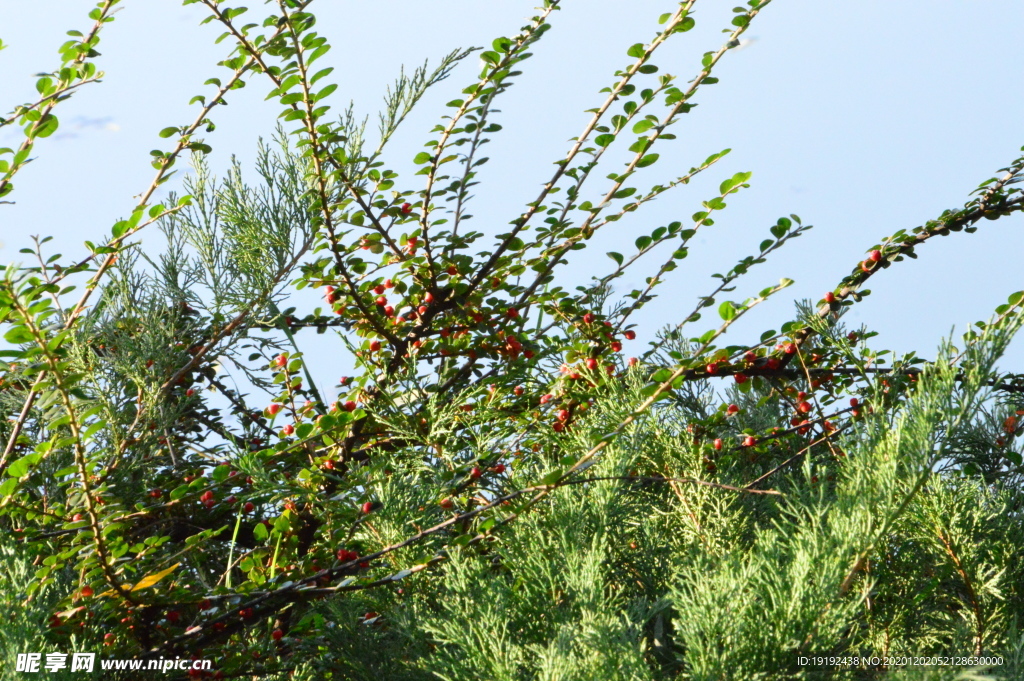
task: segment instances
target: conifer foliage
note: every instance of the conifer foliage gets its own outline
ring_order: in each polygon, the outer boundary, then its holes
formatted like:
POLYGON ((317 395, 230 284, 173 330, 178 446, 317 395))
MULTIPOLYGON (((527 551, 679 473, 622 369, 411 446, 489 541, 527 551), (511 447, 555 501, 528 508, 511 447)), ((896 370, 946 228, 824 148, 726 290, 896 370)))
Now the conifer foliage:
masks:
MULTIPOLYGON (((490 137, 500 133, 495 104, 520 77, 563 3, 548 0, 519 32, 402 75, 389 90, 375 136, 349 110, 336 115, 323 100, 337 88, 319 61, 330 48, 306 0, 275 0, 256 11, 215 0, 184 0, 205 7, 232 49, 190 121, 162 129, 167 149, 153 152, 154 175, 130 213, 75 261, 47 252, 47 238, 37 241, 38 264, 8 267, 1 282, 0 565, 3 609, 0 650, 8 667, 17 653, 42 648, 146 659, 195 656, 215 661, 208 678, 319 679, 520 679, 1019 678, 1024 672, 1024 546, 1021 448, 1024 379, 996 366, 1022 321, 1023 291, 930 360, 873 349, 869 329, 846 327, 844 313, 868 294, 864 283, 940 238, 1022 211, 1023 156, 980 184, 965 205, 875 243, 820 301, 799 303, 794 320, 751 341, 726 336, 735 321, 791 284, 754 287, 747 273, 808 228, 795 214, 777 219, 755 250, 717 276, 717 283, 639 352, 634 318, 686 262, 689 245, 748 184, 750 172, 728 172, 698 212, 642 235, 587 286, 567 290, 559 272, 602 234, 699 174, 719 173, 728 148, 674 177, 658 173, 676 128, 770 0, 749 0, 685 83, 654 64, 660 48, 694 28, 696 0, 674 3, 646 42, 635 43, 536 195, 499 230, 472 221, 470 210, 490 137), (236 164, 220 179, 210 170, 203 130, 213 130, 218 109, 240 87, 264 87, 279 104, 281 126, 272 143, 261 143, 254 173, 236 164), (480 59, 480 72, 448 105, 423 151, 409 153, 388 143, 427 89, 467 73, 469 55, 480 59), (326 334, 356 369, 336 383, 302 350, 311 333, 326 334), (184 161, 192 161, 181 195, 157 204, 153 195, 184 161), (626 271, 646 267, 644 285, 621 296, 613 287, 626 271), (165 245, 147 250, 137 237, 162 231, 165 245), (403 178, 388 166, 411 160, 419 177, 403 178)), ((55 109, 99 80, 96 47, 120 0, 101 0, 87 32, 70 31, 58 69, 38 79, 39 100, 15 107, 0 125, 22 129, 20 145, 0 151, 0 198, 13 194, 13 180, 59 125, 55 109)))

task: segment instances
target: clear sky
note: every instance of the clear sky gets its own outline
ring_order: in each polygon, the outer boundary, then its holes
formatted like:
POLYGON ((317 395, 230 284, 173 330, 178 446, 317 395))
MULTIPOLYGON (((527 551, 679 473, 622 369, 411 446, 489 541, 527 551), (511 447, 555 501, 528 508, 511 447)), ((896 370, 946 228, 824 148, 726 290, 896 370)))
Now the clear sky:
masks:
MULTIPOLYGON (((605 250, 631 251, 634 238, 674 219, 688 220, 726 176, 752 170, 751 189, 731 198, 729 208, 703 237, 641 320, 649 334, 661 324, 680 320, 713 285, 709 277, 755 249, 777 218, 794 212, 816 228, 739 282, 738 300, 786 276, 797 281, 787 294, 755 312, 730 334, 733 342, 756 339, 760 331, 792 318, 792 299, 819 299, 882 238, 902 228, 910 229, 966 202, 969 192, 1017 156, 1024 140, 1019 48, 1024 7, 1020 0, 937 0, 933 2, 776 0, 754 21, 743 47, 726 55, 717 73, 722 82, 700 90, 697 108, 672 129, 679 138, 661 148, 662 160, 645 176, 651 184, 667 180, 727 146, 734 151, 701 181, 675 191, 581 252, 569 274, 580 282, 609 265, 605 250)), ((215 25, 198 26, 204 7, 171 0, 126 0, 117 20, 104 31, 98 62, 106 81, 86 88, 59 109, 61 130, 35 147, 38 159, 17 176, 13 206, 0 206, 0 262, 20 261, 30 234, 52 235, 64 255, 81 255, 83 239, 100 241, 152 178, 148 151, 170 146, 157 131, 193 120, 192 95, 211 92, 204 80, 224 73, 216 64, 231 47, 212 43, 220 31, 215 25)), ((677 6, 666 0, 569 0, 500 107, 504 131, 494 137, 477 193, 474 228, 496 234, 532 199, 589 116, 583 110, 598 105, 615 69, 626 66, 628 45, 652 38, 658 15, 677 6)), ((919 249, 919 259, 899 264, 871 279, 871 295, 846 318, 882 333, 871 345, 930 355, 952 326, 987 318, 1008 294, 1024 288, 1021 272, 1023 216, 983 223, 977 234, 938 238, 919 249)), ((494 37, 514 34, 533 12, 531 0, 379 0, 359 2, 316 1, 311 8, 334 48, 323 60, 336 68, 339 89, 331 98, 336 112, 353 99, 359 112, 375 116, 384 91, 403 65, 410 68, 460 47, 488 45, 494 37)), ((6 111, 35 95, 33 73, 54 69, 65 30, 88 28, 89 0, 0 0, 0 38, 11 47, 0 53, 0 106, 6 111)), ((272 134, 276 109, 263 101, 269 86, 257 78, 214 112, 219 129, 207 138, 214 148, 212 166, 222 170, 234 153, 248 166, 258 137, 272 134)), ((409 165, 451 98, 476 77, 475 57, 429 95, 392 143, 388 160, 412 189, 420 186, 409 165)), ((696 6, 697 29, 681 36, 653 62, 685 83, 698 72, 701 53, 719 47, 734 3, 700 0, 696 6)), ((1019 339, 1003 367, 1024 370, 1019 339)), ((642 261, 633 277, 618 280, 626 291, 646 274, 642 261)), ((0 130, 0 147, 19 140, 11 130, 0 130)), ((155 250, 162 244, 155 230, 141 240, 155 250)), ((263 4, 251 2, 252 12, 262 17, 263 4)))

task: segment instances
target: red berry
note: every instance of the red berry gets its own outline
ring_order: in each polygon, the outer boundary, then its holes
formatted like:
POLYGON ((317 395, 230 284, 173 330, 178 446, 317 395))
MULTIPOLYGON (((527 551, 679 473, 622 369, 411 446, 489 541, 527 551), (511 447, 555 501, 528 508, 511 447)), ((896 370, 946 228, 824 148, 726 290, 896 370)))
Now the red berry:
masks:
POLYGON ((291 436, 294 432, 294 426, 291 424, 286 424, 282 429, 282 434, 286 436, 291 436))
POLYGON ((743 446, 748 447, 753 447, 756 443, 756 439, 752 436, 748 436, 744 439, 743 446))
POLYGON ((159 489, 154 489, 149 492, 149 496, 152 498, 158 498, 162 497, 162 491, 159 489))
POLYGON ((622 346, 621 342, 617 341, 613 341, 610 345, 611 350, 614 352, 619 352, 622 350, 622 346))
POLYGON ((710 375, 715 375, 718 370, 718 364, 713 362, 706 365, 706 372, 710 375))
POLYGON ((195 392, 194 389, 190 388, 186 390, 186 397, 190 397, 194 396, 195 392))
POLYGON ((439 502, 440 508, 447 510, 453 508, 454 502, 449 498, 444 498, 439 502))
POLYGON ((519 317, 519 311, 514 307, 512 308, 508 308, 507 313, 508 318, 515 319, 519 317))
POLYGON ((180 612, 172 610, 166 613, 166 619, 171 623, 176 623, 180 617, 180 612))
POLYGON ((752 351, 747 351, 744 355, 744 361, 750 364, 755 363, 757 359, 757 355, 752 351))
POLYGON ((638 358, 634 357, 630 357, 628 361, 628 365, 631 367, 636 366, 638 363, 638 358))
POLYGON ((474 466, 470 472, 470 477, 473 479, 479 479, 482 475, 482 470, 478 467, 474 466))
POLYGON ((734 414, 739 412, 740 408, 735 404, 730 404, 727 409, 727 413, 730 414, 734 414))
POLYGON ((411 212, 413 206, 409 203, 403 203, 401 207, 401 211, 403 214, 407 214, 411 212))
POLYGON ((552 427, 556 432, 560 432, 564 431, 565 425, 561 422, 555 422, 552 427))
POLYGON ((561 409, 556 412, 556 417, 559 421, 564 422, 568 420, 569 416, 569 411, 566 409, 561 409))
POLYGON ((869 259, 873 262, 879 262, 882 258, 882 253, 878 250, 872 250, 869 254, 869 259))
POLYGON ((274 416, 279 413, 282 409, 283 405, 279 403, 272 403, 266 408, 266 412, 271 416, 274 416))
POLYGON ((375 304, 381 307, 383 307, 387 305, 387 298, 384 296, 380 296, 375 300, 375 304))
POLYGON ((869 263, 870 261, 865 260, 867 261, 862 261, 860 264, 860 269, 864 272, 870 272, 871 270, 871 266, 869 263))
POLYGON ((252 502, 246 502, 243 507, 245 513, 250 513, 254 510, 255 506, 252 502))
POLYGON ((212 490, 207 490, 201 495, 200 499, 205 502, 209 500, 214 499, 214 494, 212 490))
POLYGON ((786 343, 783 347, 783 351, 787 354, 791 355, 797 353, 797 346, 793 343, 786 343))
POLYGON ((282 353, 275 358, 274 363, 277 367, 284 367, 287 363, 287 355, 282 353))
POLYGON ((528 360, 533 358, 535 354, 532 350, 527 349, 523 351, 523 356, 528 360))
POLYGON ((852 407, 856 407, 860 404, 858 398, 855 397, 850 399, 850 404, 852 407))
POLYGON ((244 608, 239 611, 240 618, 247 619, 253 616, 253 608, 244 608))
POLYGON ((812 407, 810 403, 806 401, 801 401, 797 406, 798 411, 802 413, 807 413, 811 411, 812 407))
POLYGON ((391 279, 387 279, 384 284, 385 288, 389 289, 394 288, 395 285, 391 279))
POLYGON ((434 297, 432 293, 428 292, 427 292, 424 297, 424 301, 429 304, 430 303, 434 302, 434 297))
POLYGON ((583 315, 583 320, 585 324, 592 324, 595 318, 593 314, 591 313, 587 313, 583 315))
POLYGON ((589 370, 595 370, 597 367, 597 360, 593 358, 588 358, 586 361, 586 365, 589 370))
POLYGON ((555 397, 551 394, 544 394, 540 399, 540 404, 545 404, 551 400, 555 397))
POLYGON ((89 586, 85 586, 81 589, 80 593, 82 597, 91 597, 94 593, 92 588, 89 586))
POLYGON ((104 635, 104 645, 113 645, 115 637, 114 633, 108 633, 104 635))
POLYGON ((830 291, 825 294, 824 299, 827 304, 833 304, 836 300, 836 295, 830 291))
POLYGON ((344 409, 349 412, 353 412, 357 407, 356 402, 349 400, 344 403, 344 409))
POLYGON ((454 265, 450 265, 447 269, 447 273, 451 276, 455 276, 458 274, 458 270, 456 266, 454 265))
POLYGON ((742 373, 738 373, 734 375, 734 377, 737 384, 743 384, 748 380, 748 376, 742 373))
POLYGON ((623 335, 627 340, 631 340, 635 339, 636 335, 634 331, 632 330, 627 330, 625 331, 624 331, 623 335))
POLYGON ((501 474, 505 472, 506 468, 507 467, 503 464, 498 464, 492 467, 492 471, 497 474, 501 474))
POLYGON ((361 509, 363 514, 370 514, 373 510, 373 503, 368 501, 362 504, 361 509))
POLYGON ((381 349, 381 344, 379 340, 373 340, 370 344, 370 350, 375 353, 381 349))
POLYGON ((203 503, 206 508, 212 508, 216 503, 217 502, 213 499, 209 499, 203 502, 203 503))
POLYGON ((272 633, 271 636, 274 641, 279 641, 284 635, 283 631, 279 629, 275 629, 272 633))
POLYGON ((231 505, 237 502, 237 498, 233 495, 231 495, 224 501, 228 504, 231 505))
POLYGON ((720 451, 722 449, 723 443, 721 439, 715 439, 713 443, 713 446, 716 451, 720 451))
POLYGON ((517 386, 513 389, 513 393, 517 396, 521 396, 524 392, 524 390, 522 386, 517 386))
POLYGON ((428 310, 427 306, 422 305, 417 308, 417 310, 418 314, 422 316, 426 314, 428 310))

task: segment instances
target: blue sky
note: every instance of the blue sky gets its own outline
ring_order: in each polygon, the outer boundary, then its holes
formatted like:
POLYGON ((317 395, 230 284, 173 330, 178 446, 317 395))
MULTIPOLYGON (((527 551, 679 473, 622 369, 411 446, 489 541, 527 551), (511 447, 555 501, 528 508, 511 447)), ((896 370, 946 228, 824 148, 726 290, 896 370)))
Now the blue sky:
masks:
MULTIPOLYGON (((792 299, 821 297, 886 235, 918 225, 964 203, 973 187, 1015 158, 1024 142, 1018 44, 1024 6, 1020 0, 940 0, 933 2, 775 0, 754 22, 743 48, 727 54, 717 74, 722 82, 700 90, 698 107, 678 124, 647 180, 664 181, 728 146, 734 152, 700 181, 676 191, 602 237, 568 270, 569 283, 580 283, 610 263, 606 250, 629 252, 636 237, 675 219, 686 219, 734 172, 753 171, 751 184, 703 237, 639 321, 647 331, 682 318, 713 285, 709 274, 724 270, 754 250, 778 217, 794 213, 816 228, 739 282, 738 300, 787 276, 797 281, 787 292, 745 319, 731 334, 733 342, 756 339, 760 331, 792 318, 792 299)), ((85 88, 61 108, 62 130, 36 146, 37 160, 16 177, 15 206, 0 206, 0 262, 19 261, 31 234, 52 235, 64 255, 81 255, 85 238, 99 242, 150 182, 149 150, 168 146, 157 131, 192 120, 191 96, 210 91, 201 83, 223 70, 215 65, 230 49, 214 25, 198 26, 204 9, 174 1, 127 2, 105 31, 98 65, 108 73, 104 83, 85 88)), ((497 233, 530 201, 589 117, 583 110, 598 105, 615 69, 626 66, 628 45, 652 38, 658 15, 676 6, 663 0, 576 0, 554 15, 553 26, 500 106, 504 131, 491 143, 476 201, 476 229, 497 233)), ((872 345, 932 356, 941 336, 988 315, 1023 285, 1020 275, 1022 216, 982 224, 977 234, 935 239, 919 250, 919 256, 871 279, 872 294, 846 319, 881 332, 872 345)), ((460 47, 488 45, 494 37, 514 34, 532 13, 532 1, 380 0, 359 3, 318 0, 319 29, 335 46, 323 61, 337 68, 336 112, 354 99, 357 111, 374 116, 384 91, 404 63, 408 69, 460 47)), ((86 29, 91 2, 75 0, 0 0, 0 39, 11 46, 0 54, 0 107, 7 109, 34 96, 34 74, 57 66, 56 50, 68 28, 86 29)), ((255 79, 215 112, 219 130, 210 136, 213 169, 225 169, 233 153, 249 166, 259 137, 273 133, 276 109, 263 101, 268 85, 255 79)), ((476 76, 475 58, 429 95, 393 141, 387 159, 412 189, 420 185, 409 164, 450 99, 476 76)), ((677 38, 654 62, 685 83, 697 73, 701 53, 719 47, 734 4, 703 0, 696 5, 697 29, 677 38)), ((143 245, 158 250, 161 236, 156 231, 142 236, 143 245)), ((643 261, 635 276, 618 280, 623 290, 641 282, 643 261)), ((1024 370, 1018 353, 1005 358, 1003 367, 1024 370)), ((9 129, 2 129, 0 147, 16 140, 9 129)))

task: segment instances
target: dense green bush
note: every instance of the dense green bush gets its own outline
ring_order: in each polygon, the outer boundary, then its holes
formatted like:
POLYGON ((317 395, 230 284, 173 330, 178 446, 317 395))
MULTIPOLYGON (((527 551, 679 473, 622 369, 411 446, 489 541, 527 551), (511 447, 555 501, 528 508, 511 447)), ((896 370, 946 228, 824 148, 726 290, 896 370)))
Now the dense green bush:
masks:
MULTIPOLYGON (((753 342, 724 343, 731 324, 791 282, 727 300, 748 270, 807 229, 796 216, 781 217, 755 252, 718 276, 718 284, 658 334, 642 357, 624 358, 622 341, 636 338, 630 318, 688 256, 687 245, 748 182, 750 173, 728 174, 700 212, 639 237, 633 254, 610 253, 614 269, 575 291, 562 288, 557 272, 593 235, 721 161, 725 151, 660 184, 646 180, 702 85, 769 0, 752 0, 737 11, 723 46, 705 54, 694 79, 683 86, 651 62, 659 46, 694 27, 693 0, 662 16, 654 39, 628 47, 628 60, 535 199, 498 234, 471 230, 467 210, 488 136, 499 133, 493 102, 508 89, 561 3, 549 0, 529 25, 480 53, 482 68, 413 159, 426 186, 415 190, 386 165, 385 144, 427 88, 447 78, 470 50, 398 79, 387 99, 375 148, 350 111, 333 120, 321 100, 336 88, 314 62, 329 48, 305 2, 280 0, 265 19, 246 24, 246 9, 202 0, 236 46, 193 122, 161 131, 174 145, 153 155, 156 174, 132 214, 77 263, 39 251, 39 266, 8 267, 0 292, 0 317, 5 333, 0 510, 4 619, 0 632, 6 675, 18 653, 54 649, 142 659, 196 656, 214 661, 214 678, 503 679, 1019 678, 1024 672, 1020 418, 1023 381, 995 365, 1022 322, 1020 292, 931 361, 872 349, 868 328, 847 329, 842 319, 871 276, 912 256, 929 241, 1021 210, 1022 157, 982 184, 964 207, 886 239, 818 302, 799 303, 795 320, 753 342), (278 137, 260 146, 254 186, 237 165, 218 180, 207 166, 208 145, 198 136, 228 93, 246 83, 267 83, 283 109, 278 137), (324 395, 325 373, 300 348, 312 331, 330 333, 357 368, 324 395), (184 195, 156 205, 150 200, 186 151, 193 155, 184 195), (612 284, 651 251, 665 258, 638 289, 617 297, 612 284), (147 227, 164 231, 167 247, 146 253, 129 239, 147 227), (945 664, 913 665, 914 656, 950 656, 945 664), (604 156, 628 147, 625 167, 604 156), (303 289, 323 290, 319 306, 303 289)), ((40 141, 57 129, 56 106, 99 75, 91 59, 117 0, 103 0, 92 13, 93 29, 62 46, 62 69, 39 79, 40 101, 19 107, 1 123, 24 128, 24 144, 0 152, 0 197, 40 141)))

